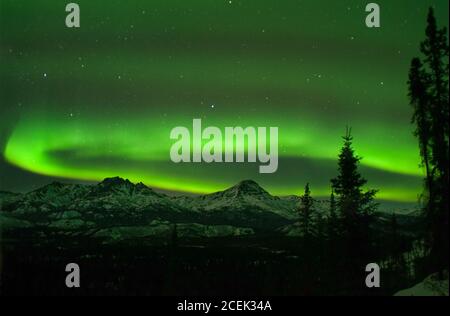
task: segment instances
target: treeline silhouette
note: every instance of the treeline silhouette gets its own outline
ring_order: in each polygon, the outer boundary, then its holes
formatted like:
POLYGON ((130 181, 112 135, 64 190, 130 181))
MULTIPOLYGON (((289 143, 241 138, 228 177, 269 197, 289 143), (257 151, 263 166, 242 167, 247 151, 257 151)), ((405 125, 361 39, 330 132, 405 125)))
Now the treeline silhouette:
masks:
POLYGON ((299 214, 300 221, 299 225, 304 233, 304 240, 309 244, 314 231, 316 238, 326 241, 326 249, 333 251, 335 256, 342 259, 335 263, 340 265, 338 271, 343 276, 350 288, 360 289, 364 279, 362 273, 366 265, 372 262, 377 258, 373 245, 375 237, 373 231, 374 215, 377 205, 374 200, 377 191, 372 189, 366 190, 367 180, 358 172, 358 165, 361 159, 355 154, 352 143, 351 129, 347 127, 346 133, 343 137, 344 143, 338 158, 338 175, 331 180, 331 193, 328 214, 324 216, 317 211, 314 206, 314 200, 311 196, 309 184, 306 185, 304 194, 300 197, 299 214))

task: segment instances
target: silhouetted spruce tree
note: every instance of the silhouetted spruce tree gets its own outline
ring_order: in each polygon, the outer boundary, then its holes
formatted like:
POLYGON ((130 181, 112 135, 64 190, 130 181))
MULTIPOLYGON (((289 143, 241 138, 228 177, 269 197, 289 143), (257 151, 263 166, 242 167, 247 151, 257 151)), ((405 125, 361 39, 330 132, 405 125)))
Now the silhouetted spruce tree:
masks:
POLYGON ((300 225, 306 239, 311 237, 313 233, 312 228, 313 224, 312 220, 314 211, 314 203, 308 183, 305 187, 304 194, 300 198, 299 214, 300 220, 300 225))
POLYGON ((430 148, 431 144, 431 122, 430 103, 427 94, 427 77, 423 70, 423 66, 419 58, 414 58, 411 63, 408 83, 410 103, 412 105, 413 109, 412 123, 417 125, 414 134, 418 139, 420 153, 422 160, 422 164, 425 168, 426 177, 425 180, 425 191, 422 197, 428 211, 433 208, 434 199, 433 195, 434 191, 433 186, 433 180, 430 167, 430 156, 431 152, 430 148))
POLYGON ((448 76, 449 72, 448 61, 449 51, 446 28, 438 29, 433 9, 430 8, 427 21, 426 38, 421 44, 421 51, 423 56, 422 62, 417 58, 412 61, 409 80, 410 102, 414 108, 413 121, 416 125, 416 133, 419 140, 420 152, 427 172, 426 185, 426 192, 428 196, 424 210, 429 227, 431 251, 432 269, 441 269, 449 265, 448 197, 449 193, 449 143, 448 76))
POLYGON ((369 233, 373 211, 378 207, 374 200, 377 190, 365 190, 364 187, 367 182, 361 175, 358 170, 358 165, 361 158, 356 155, 352 146, 352 142, 351 129, 347 128, 343 146, 339 155, 338 162, 338 176, 331 180, 333 190, 336 197, 336 204, 339 215, 341 232, 345 247, 343 255, 348 256, 349 265, 359 266, 366 263, 370 246, 369 233))

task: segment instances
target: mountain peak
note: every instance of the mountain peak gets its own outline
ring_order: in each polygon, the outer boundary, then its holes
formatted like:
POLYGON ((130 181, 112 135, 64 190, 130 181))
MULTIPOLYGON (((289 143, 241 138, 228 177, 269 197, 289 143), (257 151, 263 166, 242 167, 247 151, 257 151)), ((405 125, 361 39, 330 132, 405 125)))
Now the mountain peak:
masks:
POLYGON ((237 194, 242 195, 240 194, 255 195, 259 195, 261 194, 268 195, 268 192, 262 188, 259 184, 252 180, 243 180, 230 189, 229 190, 236 193, 237 194))
POLYGON ((65 184, 57 181, 54 181, 50 183, 34 190, 29 193, 40 194, 46 194, 52 192, 57 192, 61 191, 65 188, 70 186, 69 184, 65 184))
POLYGON ((117 193, 129 195, 139 194, 144 195, 152 195, 160 197, 164 196, 155 192, 150 188, 141 182, 134 184, 130 180, 119 177, 113 177, 111 178, 106 178, 101 182, 97 186, 92 192, 94 194, 106 194, 117 193))
POLYGON ((48 184, 43 186, 43 187, 38 188, 37 190, 41 190, 51 188, 61 188, 66 186, 68 185, 58 181, 52 181, 54 182, 48 183, 48 184))
POLYGON ((105 178, 102 182, 99 183, 100 186, 111 187, 126 185, 128 185, 132 184, 128 179, 124 179, 120 177, 113 177, 109 178, 105 178))
POLYGON ((114 177, 110 178, 105 178, 102 182, 98 183, 98 184, 95 189, 91 191, 91 194, 99 194, 97 193, 106 194, 104 193, 109 194, 113 192, 122 192, 127 194, 131 194, 134 190, 134 184, 131 183, 128 179, 124 179, 119 177, 114 177))
POLYGON ((254 180, 248 179, 240 182, 235 186, 238 187, 245 188, 250 187, 260 187, 254 180))

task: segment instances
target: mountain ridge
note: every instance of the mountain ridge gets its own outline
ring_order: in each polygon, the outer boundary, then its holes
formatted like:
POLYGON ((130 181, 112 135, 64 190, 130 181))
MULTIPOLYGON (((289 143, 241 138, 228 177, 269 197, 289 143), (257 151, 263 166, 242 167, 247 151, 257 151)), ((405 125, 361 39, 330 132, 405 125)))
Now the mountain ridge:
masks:
MULTIPOLYGON (((76 184, 53 182, 24 194, 4 193, 0 192, 0 224, 8 223, 2 227, 8 230, 8 224, 14 229, 15 224, 18 228, 36 225, 59 232, 70 232, 96 235, 95 231, 109 232, 114 235, 127 236, 153 236, 160 233, 169 234, 173 225, 184 225, 183 231, 191 235, 210 237, 217 231, 218 236, 226 232, 232 235, 265 232, 278 232, 289 236, 299 234, 296 224, 299 220, 298 207, 301 199, 297 196, 280 197, 272 195, 253 180, 244 180, 222 191, 196 196, 170 196, 156 191, 140 182, 135 184, 128 180, 118 177, 110 177, 96 184, 76 184)), ((321 217, 327 216, 329 202, 325 200, 316 200, 315 207, 321 217)))
POLYGON ((53 182, 27 193, 10 198, 0 198, 2 214, 13 217, 19 220, 31 222, 37 225, 43 225, 53 229, 86 231, 93 228, 104 229, 108 227, 130 227, 162 225, 167 229, 167 223, 189 223, 198 229, 211 235, 211 229, 205 228, 200 228, 201 225, 214 226, 223 232, 223 227, 236 227, 236 229, 227 229, 230 233, 243 232, 248 233, 249 229, 263 230, 272 229, 290 223, 293 215, 285 201, 271 195, 254 181, 250 180, 245 180, 223 191, 196 197, 171 197, 165 194, 157 192, 140 182, 135 184, 128 180, 118 177, 110 177, 96 184, 88 185, 53 182))

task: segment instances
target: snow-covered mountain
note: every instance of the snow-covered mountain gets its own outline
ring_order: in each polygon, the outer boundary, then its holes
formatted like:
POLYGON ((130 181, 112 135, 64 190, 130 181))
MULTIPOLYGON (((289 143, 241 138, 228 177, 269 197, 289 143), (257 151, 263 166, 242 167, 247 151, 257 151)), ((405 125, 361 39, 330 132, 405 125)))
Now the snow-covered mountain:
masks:
POLYGON ((134 225, 145 225, 155 219, 161 219, 181 222, 194 219, 190 211, 183 209, 164 195, 156 192, 140 183, 136 185, 127 180, 119 178, 108 178, 96 185, 80 185, 66 184, 55 182, 21 196, 14 199, 5 199, 2 204, 2 210, 5 215, 30 222, 39 225, 46 225, 50 228, 55 228, 79 230, 95 227, 99 228, 107 226, 134 225))
POLYGON ((243 223, 247 223, 248 226, 262 229, 267 228, 275 228, 287 224, 296 218, 295 205, 292 201, 287 200, 271 195, 254 181, 250 180, 245 180, 232 187, 225 190, 210 194, 192 197, 175 197, 172 199, 181 206, 201 213, 204 218, 217 220, 221 219, 229 224, 243 223))
POLYGON ((252 180, 245 180, 230 188, 225 190, 210 194, 194 197, 177 197, 173 199, 184 206, 194 209, 208 212, 212 212, 225 209, 232 211, 237 211, 250 208, 256 210, 272 212, 281 216, 291 219, 295 217, 295 213, 293 211, 294 202, 270 195, 269 193, 252 180))
POLYGON ((181 207, 167 196, 156 192, 142 183, 134 184, 127 180, 116 177, 117 178, 108 178, 97 185, 91 186, 84 196, 73 200, 71 204, 67 206, 67 211, 76 212, 83 214, 85 218, 95 222, 102 222, 109 225, 120 224, 145 224, 152 220, 162 218, 166 220, 183 221, 192 219, 195 215, 191 211, 181 207))
POLYGON ((205 236, 247 234, 252 233, 256 230, 274 229, 289 223, 295 218, 292 202, 271 195, 255 182, 250 180, 244 181, 224 191, 196 197, 171 197, 157 192, 141 183, 134 184, 127 180, 118 177, 106 179, 95 185, 66 184, 55 182, 28 193, 20 195, 5 192, 0 195, 2 203, 2 223, 4 229, 34 225, 55 231, 86 232, 102 235, 108 232, 126 236, 128 232, 145 232, 148 236, 160 232, 168 233, 174 223, 180 225, 180 233, 205 236))

